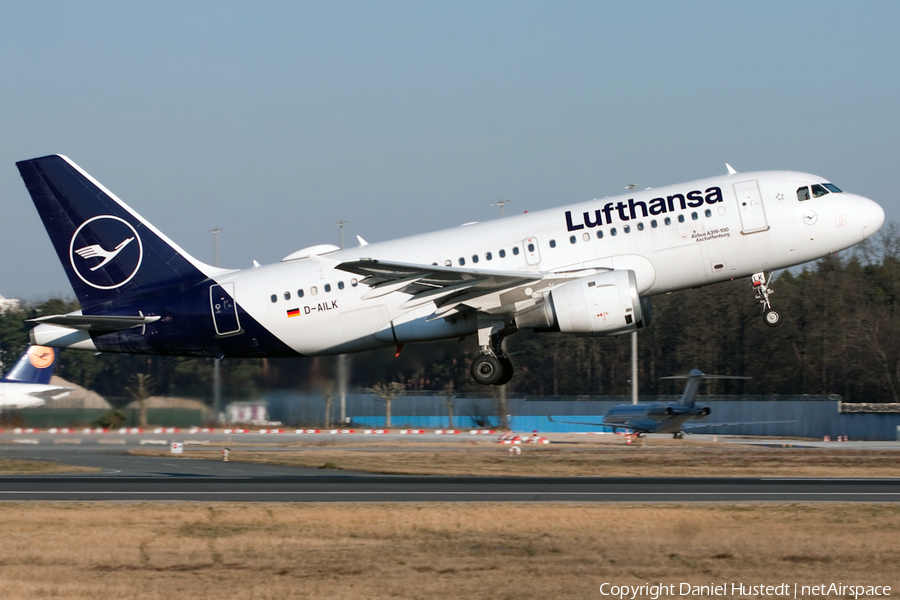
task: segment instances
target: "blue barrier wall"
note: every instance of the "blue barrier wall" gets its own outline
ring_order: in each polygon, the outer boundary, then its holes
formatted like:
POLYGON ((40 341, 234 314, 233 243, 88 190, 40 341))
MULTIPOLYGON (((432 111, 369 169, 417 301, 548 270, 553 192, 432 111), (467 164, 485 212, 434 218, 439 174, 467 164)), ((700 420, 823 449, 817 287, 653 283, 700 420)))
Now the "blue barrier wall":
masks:
MULTIPOLYGON (((691 421, 690 424, 759 421, 799 421, 794 423, 763 424, 691 429, 696 433, 709 433, 820 438, 826 435, 833 437, 842 436, 858 440, 897 440, 900 423, 900 413, 839 413, 840 396, 776 396, 770 397, 700 396, 697 401, 710 407, 711 415, 701 421, 691 421)), ((508 412, 512 429, 519 431, 563 432, 598 431, 599 427, 549 422, 548 413, 555 418, 599 423, 608 409, 613 405, 630 403, 630 396, 604 396, 591 399, 587 397, 508 398, 508 412)), ((448 428, 447 412, 442 395, 406 395, 395 398, 392 403, 392 427, 397 428, 448 428)), ((271 418, 289 425, 321 426, 324 421, 325 403, 320 395, 291 392, 277 392, 264 395, 271 418)), ((496 400, 492 398, 455 398, 453 424, 456 429, 484 428, 497 426, 496 400)), ((347 394, 347 413, 355 425, 376 428, 385 427, 385 404, 369 394, 347 394)), ((646 402, 673 402, 679 400, 677 396, 644 397, 646 402)), ((334 398, 333 415, 338 415, 338 399, 334 398)))

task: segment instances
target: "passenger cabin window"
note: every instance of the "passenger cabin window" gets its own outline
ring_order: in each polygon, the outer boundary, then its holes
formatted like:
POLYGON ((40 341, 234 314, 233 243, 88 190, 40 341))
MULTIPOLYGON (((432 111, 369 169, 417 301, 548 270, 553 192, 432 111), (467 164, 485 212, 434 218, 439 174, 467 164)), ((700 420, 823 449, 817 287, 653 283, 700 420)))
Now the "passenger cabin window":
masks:
POLYGON ((449 260, 445 260, 445 266, 449 267, 452 266, 452 261, 448 259, 449 260))
POLYGON ((312 286, 310 289, 310 291, 311 295, 316 296, 318 291, 316 286, 312 286))
POLYGON ((651 220, 651 226, 652 228, 656 228, 658 225, 656 220, 651 220))
POLYGON ((329 284, 325 284, 324 286, 324 290, 327 294, 328 293, 331 291, 331 285, 329 284))
POLYGON ((490 252, 486 252, 485 257, 488 261, 492 260, 492 253, 490 252))
POLYGON ((465 259, 461 257, 458 260, 458 262, 460 266, 464 266, 465 264, 465 259))
POLYGON ((615 227, 614 227, 610 229, 610 234, 611 236, 615 236, 617 233, 617 231, 615 227))
POLYGON ((596 235, 598 239, 602 239, 604 235, 603 231, 602 230, 598 230, 596 235))
POLYGON ((304 295, 304 291, 303 289, 299 289, 298 288, 297 293, 298 298, 302 298, 304 295))
POLYGON ((570 237, 570 242, 571 244, 575 244, 577 240, 577 238, 573 235, 571 236, 570 237))
POLYGON ((345 286, 343 281, 339 281, 337 285, 339 290, 343 290, 345 286))
POLYGON ((283 295, 285 300, 290 300, 291 296, 290 292, 285 291, 283 295))
POLYGON ((704 214, 705 214, 706 217, 710 217, 712 216, 712 212, 710 209, 706 209, 704 214))
POLYGON ((638 231, 642 231, 644 228, 644 224, 641 222, 640 221, 637 225, 637 227, 638 231))
POLYGON ((685 220, 684 216, 685 215, 682 214, 678 215, 678 221, 679 223, 683 223, 685 220))
POLYGON ((589 233, 585 233, 581 235, 583 236, 582 237, 585 242, 590 241, 590 235, 589 233))
POLYGON ((272 294, 270 298, 272 303, 276 303, 277 301, 277 295, 273 294, 272 294))
POLYGON ((518 255, 519 253, 519 249, 516 245, 516 247, 513 247, 512 251, 514 255, 518 255))
POLYGON ((549 244, 550 248, 554 248, 556 247, 556 243, 554 239, 549 240, 549 244))
POLYGON ((805 186, 797 189, 797 194, 798 200, 801 201, 810 200, 809 188, 805 186))
POLYGON ((623 228, 624 233, 628 234, 629 232, 630 234, 631 229, 629 225, 625 225, 623 228))
POLYGON ((351 285, 352 287, 356 287, 358 284, 358 280, 354 278, 355 279, 351 279, 351 285))
POLYGON ((529 243, 528 246, 528 250, 529 252, 533 252, 535 251, 535 247, 533 243, 529 243))
POLYGON ((671 225, 671 218, 667 217, 664 220, 665 225, 671 225))
POLYGON ((472 262, 474 263, 478 263, 479 261, 479 256, 477 255, 473 255, 472 258, 472 262))
POLYGON ((500 258, 505 258, 506 254, 506 253, 505 249, 501 249, 498 254, 499 254, 500 258))

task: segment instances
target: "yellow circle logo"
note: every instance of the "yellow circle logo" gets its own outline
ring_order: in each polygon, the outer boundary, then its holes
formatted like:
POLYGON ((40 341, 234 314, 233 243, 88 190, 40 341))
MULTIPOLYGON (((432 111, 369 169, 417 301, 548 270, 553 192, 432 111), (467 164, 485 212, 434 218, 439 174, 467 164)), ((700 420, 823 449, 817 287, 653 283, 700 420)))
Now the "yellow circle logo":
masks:
POLYGON ((54 362, 54 352, 52 348, 41 346, 32 346, 29 351, 29 359, 31 363, 35 368, 42 369, 49 367, 54 362))

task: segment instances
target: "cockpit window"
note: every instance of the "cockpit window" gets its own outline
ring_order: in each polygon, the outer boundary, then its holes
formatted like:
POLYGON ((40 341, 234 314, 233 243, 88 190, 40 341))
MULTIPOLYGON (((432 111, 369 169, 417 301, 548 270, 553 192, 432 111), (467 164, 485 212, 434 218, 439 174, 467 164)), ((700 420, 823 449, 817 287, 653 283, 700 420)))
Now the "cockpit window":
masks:
POLYGON ((818 198, 825 195, 829 193, 829 191, 825 189, 822 185, 818 184, 811 185, 812 193, 814 198, 818 198))
POLYGON ((809 187, 803 186, 805 187, 798 188, 797 193, 798 200, 801 201, 809 200, 810 198, 809 191, 809 187))
POLYGON ((833 193, 842 193, 842 190, 840 189, 836 186, 830 183, 823 183, 822 186, 828 190, 833 193))

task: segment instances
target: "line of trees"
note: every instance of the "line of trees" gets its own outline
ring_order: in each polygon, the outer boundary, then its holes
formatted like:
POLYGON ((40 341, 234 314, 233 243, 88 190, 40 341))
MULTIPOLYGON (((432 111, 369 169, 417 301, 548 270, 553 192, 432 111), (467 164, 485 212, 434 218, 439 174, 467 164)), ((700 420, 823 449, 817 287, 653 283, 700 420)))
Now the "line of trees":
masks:
MULTIPOLYGON (((779 272, 773 283, 773 304, 783 315, 782 325, 773 329, 765 325, 748 278, 652 298, 653 324, 639 333, 640 389, 641 394, 667 394, 679 392, 679 384, 659 378, 698 368, 708 373, 752 376, 750 381, 708 380, 702 393, 782 394, 836 393, 853 402, 900 402, 900 229, 892 222, 867 243, 796 270, 779 272)), ((506 390, 511 394, 548 395, 628 394, 630 387, 630 336, 602 338, 521 332, 509 337, 505 346, 518 371, 506 390)), ((154 381, 156 394, 210 398, 213 368, 211 359, 134 356, 65 351, 60 354, 59 375, 112 399, 131 399, 126 390, 135 373, 144 373, 154 381)), ((455 389, 456 393, 477 392, 490 395, 498 390, 475 385, 469 378, 469 364, 478 351, 472 335, 464 341, 423 344, 405 350, 396 358, 394 348, 358 355, 352 363, 351 386, 361 390, 386 382, 401 382, 407 391, 455 389)), ((319 389, 335 379, 335 357, 227 360, 222 361, 223 388, 228 399, 250 398, 267 389, 319 389)), ((27 318, 78 309, 72 300, 50 299, 0 314, 0 358, 6 371, 27 343, 27 318)))

